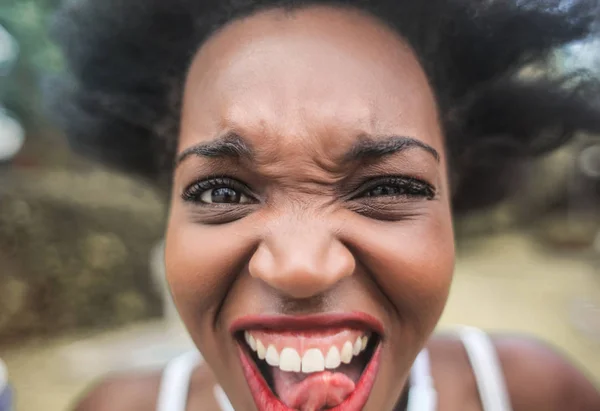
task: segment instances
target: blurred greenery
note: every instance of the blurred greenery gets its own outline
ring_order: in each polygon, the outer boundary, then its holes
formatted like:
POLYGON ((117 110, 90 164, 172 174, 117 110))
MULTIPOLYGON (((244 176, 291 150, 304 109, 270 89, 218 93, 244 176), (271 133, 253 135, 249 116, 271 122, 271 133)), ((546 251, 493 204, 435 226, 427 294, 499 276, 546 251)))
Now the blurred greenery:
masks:
POLYGON ((16 40, 20 48, 20 52, 17 63, 8 77, 0 79, 0 98, 3 105, 16 114, 29 130, 36 130, 43 122, 41 95, 41 83, 45 75, 60 71, 63 66, 61 55, 58 49, 51 41, 48 30, 53 12, 62 0, 3 0, 0 5, 0 23, 16 40))

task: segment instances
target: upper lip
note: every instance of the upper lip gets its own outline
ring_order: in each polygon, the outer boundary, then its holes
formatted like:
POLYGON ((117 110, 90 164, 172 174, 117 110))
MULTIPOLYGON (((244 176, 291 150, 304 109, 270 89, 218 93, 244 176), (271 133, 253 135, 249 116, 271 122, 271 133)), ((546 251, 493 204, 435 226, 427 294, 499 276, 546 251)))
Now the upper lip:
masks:
POLYGON ((230 332, 234 334, 244 331, 254 329, 280 331, 309 330, 316 329, 339 328, 346 327, 351 328, 366 329, 383 336, 383 325, 379 320, 369 314, 358 312, 351 313, 326 313, 311 315, 252 315, 241 317, 234 321, 230 328, 230 332))

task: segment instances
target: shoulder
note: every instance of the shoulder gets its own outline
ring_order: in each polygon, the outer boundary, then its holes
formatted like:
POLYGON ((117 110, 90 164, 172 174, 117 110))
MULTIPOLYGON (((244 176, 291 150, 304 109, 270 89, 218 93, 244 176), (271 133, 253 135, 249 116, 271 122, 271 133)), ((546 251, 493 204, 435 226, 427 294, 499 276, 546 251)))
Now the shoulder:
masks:
POLYGON ((155 409, 161 378, 161 371, 156 372, 109 376, 100 381, 84 394, 82 398, 75 407, 73 411, 150 411, 155 409))
MULTIPOLYGON (((73 411, 156 411, 159 390, 162 378, 162 370, 153 372, 125 374, 106 377, 85 393, 73 411)), ((211 410, 218 409, 213 397, 213 387, 215 383, 214 375, 206 365, 199 365, 190 378, 190 387, 188 401, 190 408, 211 410), (199 408, 195 407, 199 404, 203 405, 199 408)))
POLYGON ((600 411, 600 394, 587 377, 553 347, 536 339, 512 336, 494 336, 493 340, 504 372, 507 385, 515 411, 525 410, 530 411, 542 410, 547 411, 561 411, 565 410, 580 411, 600 411))
MULTIPOLYGON (((600 411, 600 395, 588 378, 555 349, 549 345, 536 339, 518 336, 492 335, 491 339, 498 356, 506 382, 513 409, 515 411, 600 411)), ((474 404, 479 402, 478 389, 468 357, 461 341, 454 333, 445 333, 433 337, 428 343, 432 361, 432 370, 440 398, 445 403, 451 404, 448 409, 481 409, 474 404)))

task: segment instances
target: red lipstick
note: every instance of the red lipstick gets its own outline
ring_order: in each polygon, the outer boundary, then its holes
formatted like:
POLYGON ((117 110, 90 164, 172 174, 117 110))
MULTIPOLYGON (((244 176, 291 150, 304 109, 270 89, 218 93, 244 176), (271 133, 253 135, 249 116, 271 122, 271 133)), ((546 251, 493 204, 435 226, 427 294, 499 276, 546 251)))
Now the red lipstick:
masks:
POLYGON ((236 333, 240 331, 256 329, 269 330, 283 330, 287 331, 335 328, 347 327, 349 328, 368 329, 380 335, 383 335, 383 326, 381 322, 371 315, 356 312, 358 313, 346 313, 324 314, 301 316, 267 315, 260 315, 246 316, 234 321, 230 328, 231 333, 236 333))

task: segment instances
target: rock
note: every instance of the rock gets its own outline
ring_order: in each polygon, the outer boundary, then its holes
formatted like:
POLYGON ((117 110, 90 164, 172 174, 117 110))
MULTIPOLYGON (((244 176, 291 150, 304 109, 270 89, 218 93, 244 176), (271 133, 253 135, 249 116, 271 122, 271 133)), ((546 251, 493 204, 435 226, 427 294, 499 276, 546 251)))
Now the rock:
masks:
POLYGON ((83 252, 85 261, 88 267, 95 270, 102 270, 107 271, 113 269, 122 264, 127 260, 128 252, 126 247, 120 238, 113 233, 92 233, 85 238, 83 242, 83 252))
POLYGON ((5 328, 13 316, 21 311, 25 306, 28 287, 25 282, 11 277, 6 277, 4 278, 0 278, 0 333, 4 327, 5 328))
POLYGON ((0 187, 0 270, 19 280, 20 288, 12 282, 0 280, 0 343, 21 340, 25 337, 55 335, 71 330, 94 327, 106 328, 127 322, 159 316, 163 311, 160 295, 152 285, 149 264, 150 250, 163 233, 164 207, 142 184, 137 191, 135 181, 105 172, 91 173, 62 172, 34 173, 27 171, 10 180, 11 187, 0 187))

